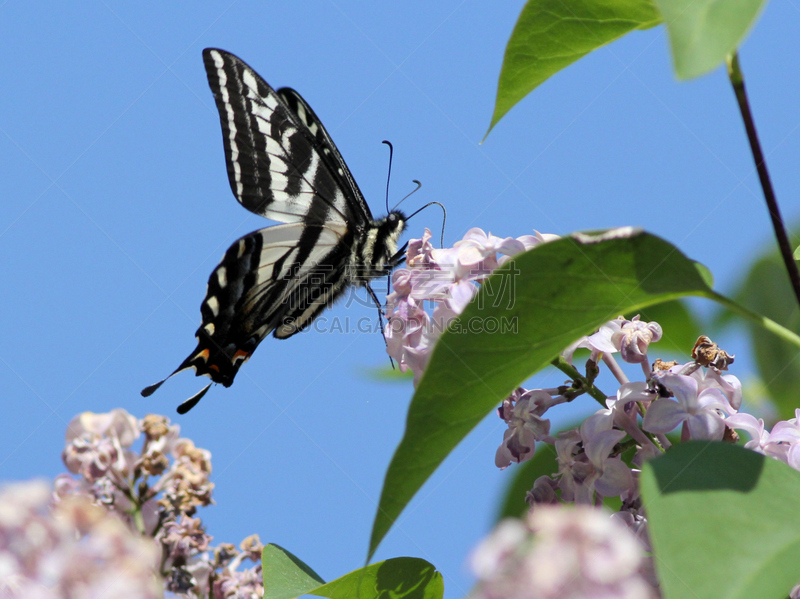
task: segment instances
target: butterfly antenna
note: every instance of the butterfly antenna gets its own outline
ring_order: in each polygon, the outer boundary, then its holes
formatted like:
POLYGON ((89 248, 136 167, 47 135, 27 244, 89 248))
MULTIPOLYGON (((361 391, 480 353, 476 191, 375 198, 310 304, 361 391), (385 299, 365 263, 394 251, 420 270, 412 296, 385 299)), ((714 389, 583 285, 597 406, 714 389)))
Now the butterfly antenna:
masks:
POLYGON ((446 221, 446 209, 441 203, 436 201, 432 201, 417 210, 408 217, 408 221, 414 216, 426 208, 430 207, 432 205, 437 205, 442 209, 443 213, 442 229, 441 234, 440 244, 443 249, 444 245, 443 243, 446 221))
POLYGON ((386 206, 387 214, 389 211, 389 203, 388 205, 389 197, 389 189, 391 173, 393 154, 393 147, 392 143, 387 140, 383 140, 382 143, 387 145, 389 148, 389 161, 387 178, 386 191, 386 206))
POLYGON ((416 184, 416 188, 410 192, 405 196, 394 206, 393 210, 396 210, 399 205, 409 197, 418 191, 421 187, 421 182, 417 180, 412 180, 412 182, 416 184))

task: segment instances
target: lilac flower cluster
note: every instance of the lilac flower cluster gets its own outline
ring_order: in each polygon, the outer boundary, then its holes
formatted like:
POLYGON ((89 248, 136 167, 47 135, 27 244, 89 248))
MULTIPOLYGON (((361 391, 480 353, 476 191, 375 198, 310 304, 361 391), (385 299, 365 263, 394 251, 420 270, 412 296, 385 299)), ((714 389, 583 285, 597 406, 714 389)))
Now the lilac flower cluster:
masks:
MULTIPOLYGON (((573 383, 550 389, 517 389, 501 405, 497 414, 507 426, 494 460, 500 469, 532 458, 538 441, 554 446, 559 471, 537 479, 526 497, 532 508, 527 522, 504 522, 478 550, 473 566, 481 581, 478 594, 482 599, 584 596, 577 588, 594 589, 590 596, 617 597, 658 597, 658 585, 650 557, 641 552, 653 552, 648 541, 646 516, 641 504, 638 482, 642 464, 672 446, 665 434, 679 428, 681 441, 694 440, 737 441, 737 430, 747 432, 752 439, 744 446, 785 462, 800 471, 800 409, 794 419, 777 423, 769 433, 761 420, 740 412, 743 386, 735 376, 723 373, 735 359, 703 335, 692 350, 692 360, 684 364, 649 360, 648 348, 663 336, 659 323, 619 316, 565 349, 558 365, 573 377, 573 383), (604 406, 576 429, 552 435, 546 411, 590 391, 604 406), (611 519, 598 510, 562 512, 569 504, 598 507, 611 497, 619 498, 623 508, 611 519), (613 396, 606 396, 593 385, 602 364, 620 384, 613 396), (609 551, 626 538, 638 540, 638 551, 618 549, 629 559, 615 562, 609 554, 587 548, 593 543, 609 551), (630 381, 613 354, 619 353, 623 363, 640 365, 643 380, 630 381), (577 566, 579 555, 594 555, 599 563, 616 564, 597 579, 596 563, 577 566), (572 366, 573 354, 580 348, 590 350, 584 377, 572 366), (630 533, 627 538, 615 529, 622 524, 630 533)), ((388 352, 402 370, 412 369, 416 385, 420 381, 438 337, 475 297, 480 286, 495 269, 514 256, 557 237, 539 234, 517 238, 500 238, 474 228, 451 248, 435 249, 430 242, 430 231, 409 243, 406 267, 393 275, 394 291, 387 297, 387 323, 385 331, 388 352), (434 308, 429 315, 426 301, 434 308)), ((800 598, 799 584, 792 598, 800 598)))
POLYGON ((396 270, 392 276, 393 291, 387 298, 385 338, 389 355, 397 362, 401 371, 412 370, 415 384, 419 382, 435 342, 453 319, 460 315, 478 291, 478 284, 513 256, 558 237, 537 233, 516 238, 500 238, 473 227, 452 248, 435 249, 430 242, 431 233, 427 228, 421 239, 410 240, 407 251, 406 268, 396 270), (431 315, 425 309, 426 300, 434 306, 431 315))
POLYGON ((589 597, 644 599, 655 597, 654 589, 648 580, 647 563, 642 546, 626 526, 603 511, 585 506, 562 508, 543 506, 529 513, 525 520, 505 519, 475 550, 471 559, 472 568, 480 580, 472 596, 476 599, 555 599, 589 597))
POLYGON ((163 594, 154 572, 158 564, 158 548, 154 543, 131 530, 117 518, 108 517, 107 512, 83 496, 76 496, 52 506, 51 486, 41 480, 5 486, 0 493, 0 597, 36 599, 56 599, 67 597, 78 599, 97 597, 112 599, 155 599, 163 594))
MULTIPOLYGON (((128 554, 105 556, 77 552, 84 560, 71 563, 74 577, 91 577, 95 569, 104 570, 107 577, 118 576, 122 584, 129 577, 146 580, 150 590, 138 592, 134 582, 130 582, 130 591, 119 596, 158 597, 166 590, 179 597, 220 599, 232 597, 259 598, 264 595, 260 560, 263 547, 256 535, 244 539, 238 551, 232 544, 223 543, 214 548, 200 518, 195 517, 197 508, 212 504, 211 453, 198 447, 189 439, 180 437, 180 428, 163 416, 149 415, 139 421, 121 408, 106 414, 82 413, 69 423, 63 459, 68 470, 78 478, 65 473, 56 478, 51 500, 53 513, 65 527, 63 534, 72 538, 77 530, 90 538, 81 547, 105 543, 112 547, 125 548, 123 541, 112 542, 101 534, 107 527, 123 540, 133 538, 140 556, 136 566, 120 573, 120 564, 128 554), (75 505, 89 515, 65 521, 60 515, 65 512, 79 514, 75 505), (98 525, 83 532, 82 522, 88 519, 98 525), (141 450, 134 451, 133 446, 141 438, 141 450), (155 581, 157 592, 150 592, 155 581), (245 562, 256 562, 250 568, 245 562)), ((16 561, 33 564, 33 569, 21 570, 16 588, 27 590, 30 585, 43 584, 36 567, 50 571, 49 560, 67 559, 66 553, 47 558, 41 553, 20 555, 19 544, 8 543, 0 547, 0 580, 5 564, 16 561)), ((48 502, 37 501, 31 508, 24 494, 9 492, 0 497, 0 519, 3 513, 3 499, 7 498, 8 510, 43 510, 48 502)), ((118 596, 114 594, 66 594, 56 596, 118 596)), ((9 591, 11 597, 33 596, 13 589, 9 591)), ((0 544, 9 536, 0 534, 0 544)))
MULTIPOLYGON (((532 458, 537 441, 554 445, 559 472, 538 478, 526 496, 533 514, 570 504, 600 506, 607 497, 619 497, 623 507, 612 517, 626 526, 643 551, 652 553, 647 534, 647 519, 640 500, 638 481, 642 464, 672 446, 665 434, 678 428, 681 442, 693 439, 736 442, 740 430, 751 436, 745 447, 782 461, 800 471, 800 409, 792 420, 777 423, 769 433, 762 420, 741 412, 742 386, 737 377, 723 372, 734 359, 705 336, 700 337, 692 352, 692 361, 682 364, 657 360, 649 365, 648 346, 662 336, 659 324, 621 317, 605 324, 594 334, 581 339, 562 353, 563 364, 570 364, 577 347, 591 350, 582 383, 552 389, 516 390, 497 411, 508 427, 496 455, 496 465, 501 468, 532 458), (605 398, 606 407, 589 417, 579 428, 550 435, 550 421, 543 416, 548 409, 589 390, 602 363, 620 384, 615 396, 605 398), (630 382, 613 354, 620 353, 623 362, 641 365, 644 380, 630 382)), ((553 595, 532 583, 525 592, 502 595, 495 591, 503 585, 514 585, 525 579, 528 560, 541 559, 527 538, 537 530, 529 523, 514 522, 513 527, 527 526, 529 530, 523 537, 519 533, 499 555, 504 555, 490 577, 477 565, 474 572, 482 579, 480 597, 487 599, 498 597, 536 598, 554 596, 574 596, 565 591, 553 595)), ((635 562, 643 580, 651 586, 646 594, 630 594, 624 585, 608 591, 603 597, 660 596, 651 557, 635 562)), ((567 555, 575 536, 565 535, 559 547, 549 547, 550 555, 567 555)), ((617 583, 629 584, 631 567, 619 567, 617 583)), ((610 546, 619 539, 608 529, 599 545, 610 546)), ((499 539, 511 539, 508 523, 494 533, 499 539)), ((589 569, 583 570, 574 584, 592 580, 589 569)), ((793 591, 792 598, 800 597, 800 585, 793 591)), ((583 535, 594 529, 587 523, 583 535)))

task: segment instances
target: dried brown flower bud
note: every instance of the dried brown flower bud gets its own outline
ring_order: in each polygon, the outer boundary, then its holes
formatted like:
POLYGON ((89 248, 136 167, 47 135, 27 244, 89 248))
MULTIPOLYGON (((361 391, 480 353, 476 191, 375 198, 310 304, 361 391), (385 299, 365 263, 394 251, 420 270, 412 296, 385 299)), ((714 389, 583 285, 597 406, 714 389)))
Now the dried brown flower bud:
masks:
POLYGON ((660 359, 656 359, 652 366, 652 371, 665 371, 679 364, 677 361, 664 361, 660 359))
POLYGON ((160 476, 170 465, 168 458, 162 453, 157 450, 146 455, 141 459, 140 466, 144 472, 149 475, 160 476))
POLYGON ((167 434, 169 431, 168 419, 164 416, 155 414, 147 414, 142 420, 140 425, 141 429, 146 435, 148 440, 156 440, 167 434))
POLYGON ((728 428, 726 425, 724 432, 722 441, 725 442, 735 444, 739 442, 739 436, 737 432, 731 428, 728 428))
POLYGON ((239 552, 232 543, 220 543, 214 550, 215 563, 217 567, 223 567, 228 565, 233 558, 237 556, 239 552))
POLYGON ((727 370, 729 364, 733 363, 735 356, 728 354, 723 350, 707 336, 701 335, 697 340, 692 351, 692 358, 701 365, 707 367, 711 366, 719 370, 727 370))
POLYGON ((254 534, 245 538, 240 545, 240 549, 244 552, 248 553, 251 560, 260 563, 262 553, 264 546, 261 542, 258 534, 254 534))

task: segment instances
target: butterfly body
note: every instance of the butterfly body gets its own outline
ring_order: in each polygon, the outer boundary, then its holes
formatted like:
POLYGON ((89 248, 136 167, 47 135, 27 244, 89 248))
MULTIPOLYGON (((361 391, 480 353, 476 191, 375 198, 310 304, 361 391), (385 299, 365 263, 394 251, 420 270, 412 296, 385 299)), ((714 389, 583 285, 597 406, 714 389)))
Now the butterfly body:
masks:
MULTIPOLYGON (((402 261, 402 252, 398 252, 398 242, 407 218, 397 210, 383 218, 374 219, 362 194, 329 134, 303 98, 289 87, 275 91, 244 62, 226 51, 208 48, 203 51, 205 67, 220 116, 229 182, 234 196, 248 210, 283 223, 248 234, 233 243, 210 276, 205 298, 201 305, 202 322, 196 334, 197 346, 172 374, 190 368, 227 387, 267 334, 283 340, 305 329, 352 286, 368 287, 371 280, 387 274, 402 261)), ((203 396, 208 386, 178 409, 186 412, 203 396)), ((164 380, 141 391, 146 397, 156 390, 164 380)))

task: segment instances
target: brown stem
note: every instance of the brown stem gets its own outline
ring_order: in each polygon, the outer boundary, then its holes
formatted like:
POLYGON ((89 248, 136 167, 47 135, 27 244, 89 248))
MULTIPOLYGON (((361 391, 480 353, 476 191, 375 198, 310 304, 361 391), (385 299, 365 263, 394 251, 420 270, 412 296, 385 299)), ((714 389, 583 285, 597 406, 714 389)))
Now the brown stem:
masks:
POLYGON ((746 93, 737 53, 733 53, 727 56, 728 74, 736 96, 745 126, 756 167, 782 257, 790 279, 791 284, 799 305, 800 303, 800 273, 796 264, 788 237, 771 183, 765 161, 755 127, 746 93))

